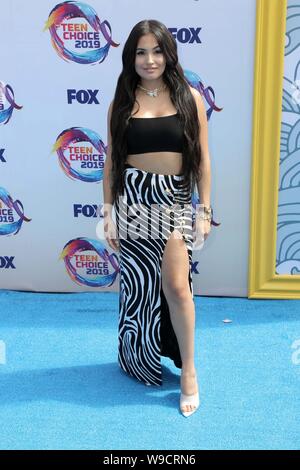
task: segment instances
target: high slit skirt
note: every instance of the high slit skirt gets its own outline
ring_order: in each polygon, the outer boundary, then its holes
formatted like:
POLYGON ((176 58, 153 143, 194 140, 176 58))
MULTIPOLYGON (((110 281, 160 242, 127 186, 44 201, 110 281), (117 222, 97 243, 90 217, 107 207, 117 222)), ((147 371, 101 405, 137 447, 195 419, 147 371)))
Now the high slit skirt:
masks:
POLYGON ((119 265, 120 269, 118 343, 118 363, 123 371, 148 385, 162 385, 161 355, 170 358, 178 369, 182 364, 178 341, 171 322, 169 306, 162 288, 161 277, 162 258, 166 244, 172 232, 176 229, 178 238, 184 239, 188 257, 188 276, 187 280, 193 299, 192 266, 193 234, 191 190, 190 185, 183 181, 183 174, 169 175, 147 172, 126 163, 124 173, 124 190, 121 196, 117 198, 115 205, 117 234, 119 241, 119 265))

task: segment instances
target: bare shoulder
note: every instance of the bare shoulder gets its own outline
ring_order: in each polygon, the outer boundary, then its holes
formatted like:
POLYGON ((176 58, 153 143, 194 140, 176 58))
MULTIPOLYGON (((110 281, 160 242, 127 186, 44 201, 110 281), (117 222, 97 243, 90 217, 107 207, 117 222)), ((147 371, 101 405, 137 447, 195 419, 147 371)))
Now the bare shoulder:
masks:
MULTIPOLYGON (((190 86, 190 88, 191 92, 194 97, 197 109, 200 125, 204 131, 205 129, 204 134, 206 134, 207 130, 207 116, 206 109, 203 98, 202 97, 199 91, 194 88, 190 86)), ((202 144, 205 145, 207 144, 202 144)))
POLYGON ((112 111, 113 101, 112 101, 109 106, 107 114, 107 125, 108 143, 108 147, 110 147, 111 143, 111 138, 112 140, 111 133, 111 119, 112 111))
POLYGON ((200 106, 202 109, 204 106, 204 104, 203 99, 199 91, 197 90, 193 87, 189 85, 190 90, 195 99, 197 106, 200 106))
POLYGON ((112 100, 109 106, 107 113, 107 124, 110 125, 111 118, 112 114, 113 102, 115 100, 112 100))
POLYGON ((114 100, 112 100, 109 106, 108 110, 109 116, 111 114, 114 100))

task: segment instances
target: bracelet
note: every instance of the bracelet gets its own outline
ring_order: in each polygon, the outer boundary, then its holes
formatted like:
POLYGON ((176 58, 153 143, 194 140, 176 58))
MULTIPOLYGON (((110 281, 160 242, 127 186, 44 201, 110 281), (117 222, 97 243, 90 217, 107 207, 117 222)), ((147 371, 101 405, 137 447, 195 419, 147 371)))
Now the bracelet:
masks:
POLYGON ((211 223, 212 223, 213 217, 213 210, 211 206, 208 207, 204 205, 202 205, 202 211, 197 214, 201 221, 202 220, 207 220, 211 223), (203 215, 202 213, 203 211, 203 215))
POLYGON ((209 221, 211 225, 218 226, 221 224, 216 222, 215 222, 213 218, 213 210, 212 206, 210 206, 208 207, 200 203, 201 209, 200 211, 196 213, 196 216, 200 218, 200 220, 207 220, 209 221))

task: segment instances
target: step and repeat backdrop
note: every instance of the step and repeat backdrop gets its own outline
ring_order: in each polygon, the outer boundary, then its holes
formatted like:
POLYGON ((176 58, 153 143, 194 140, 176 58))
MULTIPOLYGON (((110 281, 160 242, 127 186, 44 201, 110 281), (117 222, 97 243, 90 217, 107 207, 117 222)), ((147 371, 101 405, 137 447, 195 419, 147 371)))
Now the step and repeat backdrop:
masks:
POLYGON ((133 26, 142 19, 157 19, 165 24, 177 41, 179 60, 189 83, 201 93, 207 110, 212 176, 211 200, 218 227, 214 226, 204 246, 193 253, 193 281, 195 294, 247 296, 249 192, 251 159, 252 102, 255 24, 255 0, 249 0, 172 0, 145 2, 130 0, 117 0, 84 2, 70 1, 63 2, 10 0, 1 3, 0 32, 0 289, 8 289, 52 292, 119 291, 119 270, 118 253, 111 250, 103 236, 103 172, 107 142, 107 110, 113 96, 122 65, 121 57, 123 46, 133 26))

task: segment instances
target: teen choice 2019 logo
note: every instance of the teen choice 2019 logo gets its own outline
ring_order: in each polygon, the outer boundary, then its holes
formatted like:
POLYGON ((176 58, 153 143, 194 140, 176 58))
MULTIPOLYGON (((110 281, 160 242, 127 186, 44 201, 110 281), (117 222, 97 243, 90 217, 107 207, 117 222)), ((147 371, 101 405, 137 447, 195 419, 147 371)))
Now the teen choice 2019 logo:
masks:
POLYGON ((86 285, 92 287, 108 287, 112 285, 116 279, 119 272, 119 264, 117 255, 114 253, 110 254, 103 244, 99 241, 87 238, 78 238, 71 240, 65 245, 59 258, 64 260, 67 271, 72 280, 81 285, 86 285))
POLYGON ((28 222, 32 220, 28 218, 24 215, 24 208, 21 202, 18 200, 13 201, 13 199, 5 188, 0 187, 0 235, 6 235, 17 234, 21 228, 24 221, 28 222))
POLYGON ((205 87, 202 79, 196 73, 189 70, 184 70, 184 74, 186 79, 188 83, 200 93, 205 99, 209 106, 207 110, 207 120, 209 120, 213 111, 220 112, 223 108, 216 107, 215 100, 215 94, 214 89, 210 86, 205 87))
POLYGON ((106 147, 98 134, 90 129, 78 127, 73 127, 63 131, 57 138, 51 153, 56 152, 58 156, 60 166, 68 177, 86 182, 98 183, 103 179, 104 160, 104 154, 106 154, 107 147, 106 147))
POLYGON ((85 3, 74 1, 66 1, 55 6, 50 13, 45 25, 44 30, 49 29, 52 45, 60 57, 67 61, 71 61, 83 64, 93 64, 103 62, 107 56, 110 46, 118 47, 120 44, 113 41, 111 35, 111 26, 107 20, 101 21, 93 8, 89 5, 85 3), (104 38, 105 44, 101 46, 102 37, 104 38))
POLYGON ((22 106, 16 104, 15 100, 14 99, 14 93, 12 87, 9 85, 5 85, 1 80, 0 82, 0 124, 7 124, 9 121, 12 115, 14 109, 18 109, 18 110, 22 108, 22 106))

